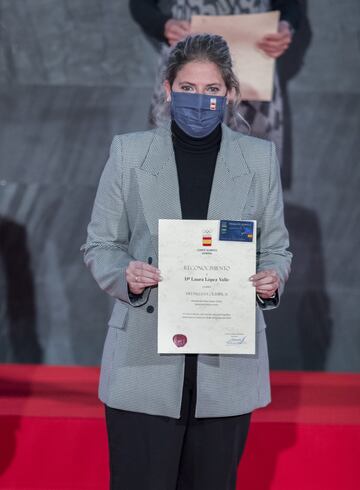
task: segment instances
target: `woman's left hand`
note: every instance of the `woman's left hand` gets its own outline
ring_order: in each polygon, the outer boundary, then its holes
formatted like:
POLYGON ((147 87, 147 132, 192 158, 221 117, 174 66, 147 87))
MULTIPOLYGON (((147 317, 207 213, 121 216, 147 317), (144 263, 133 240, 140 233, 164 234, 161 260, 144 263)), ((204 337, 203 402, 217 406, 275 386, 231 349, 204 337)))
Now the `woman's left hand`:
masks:
POLYGON ((292 40, 292 36, 289 25, 287 21, 280 21, 279 24, 278 33, 275 33, 266 35, 259 41, 258 46, 261 49, 269 56, 273 58, 276 58, 282 55, 288 48, 292 40))
POLYGON ((265 270, 258 273, 250 277, 249 280, 252 281, 254 287, 256 287, 256 291, 262 299, 268 299, 272 297, 278 289, 280 285, 280 278, 275 270, 269 269, 270 270, 265 270))

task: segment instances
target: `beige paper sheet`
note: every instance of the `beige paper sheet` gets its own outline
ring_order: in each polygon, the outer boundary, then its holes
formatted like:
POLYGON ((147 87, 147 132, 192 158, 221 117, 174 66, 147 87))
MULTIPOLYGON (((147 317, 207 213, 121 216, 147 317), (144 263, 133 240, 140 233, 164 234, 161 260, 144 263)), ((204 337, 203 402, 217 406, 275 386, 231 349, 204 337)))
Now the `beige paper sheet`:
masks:
POLYGON ((206 32, 220 35, 224 37, 229 45, 233 60, 235 71, 240 81, 241 96, 243 100, 251 100, 268 101, 272 100, 275 60, 266 54, 256 46, 257 42, 261 40, 265 34, 275 33, 278 29, 279 15, 279 11, 266 12, 268 13, 247 14, 228 16, 193 16, 191 23, 191 33, 201 33, 206 32))
POLYGON ((158 287, 158 353, 169 354, 200 353, 205 354, 256 354, 256 305, 255 290, 248 278, 256 272, 256 221, 252 221, 254 229, 252 241, 247 242, 220 238, 220 220, 173 220, 159 219, 159 266, 163 278, 158 287))

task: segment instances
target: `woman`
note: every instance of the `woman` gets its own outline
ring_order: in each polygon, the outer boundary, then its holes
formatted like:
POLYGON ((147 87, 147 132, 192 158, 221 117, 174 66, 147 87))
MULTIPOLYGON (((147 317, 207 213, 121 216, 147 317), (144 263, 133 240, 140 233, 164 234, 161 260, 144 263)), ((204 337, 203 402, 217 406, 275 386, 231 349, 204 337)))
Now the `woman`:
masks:
POLYGON ((288 236, 284 223, 279 168, 273 143, 235 133, 221 122, 226 110, 237 111, 239 84, 234 74, 227 44, 222 37, 204 34, 188 37, 173 48, 166 67, 165 86, 171 119, 167 127, 115 137, 98 188, 84 252, 84 259, 101 288, 116 299, 105 343, 101 369, 99 395, 105 405, 110 454, 111 489, 185 490, 226 490, 235 488, 237 466, 245 444, 251 411, 270 402, 268 363, 263 309, 276 307, 290 269, 291 254, 287 252, 288 236), (162 274, 157 267, 157 226, 159 219, 257 219, 259 228, 258 271, 251 279, 258 297, 257 320, 257 350, 255 356, 179 355, 157 355, 157 286, 162 274))
MULTIPOLYGON (((258 46, 269 56, 276 59, 283 55, 291 44, 294 32, 299 27, 301 15, 299 0, 233 0, 229 1, 209 0, 130 0, 129 5, 133 17, 161 53, 160 62, 161 67, 166 61, 170 47, 190 33, 190 20, 193 15, 234 15, 266 12, 270 10, 280 10, 280 19, 277 33, 265 35, 258 46)), ((277 150, 277 154, 281 163, 283 132, 283 105, 279 79, 275 74, 273 98, 271 102, 251 101, 242 101, 239 110, 243 118, 229 118, 226 122, 233 130, 242 131, 248 128, 244 120, 251 126, 251 135, 268 139, 274 142, 277 150)), ((150 110, 150 124, 157 126, 163 124, 162 102, 163 92, 159 78, 156 82, 150 110)))

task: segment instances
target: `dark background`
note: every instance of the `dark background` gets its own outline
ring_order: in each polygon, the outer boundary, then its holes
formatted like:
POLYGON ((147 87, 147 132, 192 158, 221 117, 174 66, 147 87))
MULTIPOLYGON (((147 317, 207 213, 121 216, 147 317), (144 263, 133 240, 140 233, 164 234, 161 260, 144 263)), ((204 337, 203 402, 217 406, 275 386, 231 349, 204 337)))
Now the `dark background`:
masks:
MULTIPOLYGON (((112 302, 98 288, 83 264, 79 249, 86 237, 86 230, 97 185, 114 134, 146 128, 146 117, 157 65, 155 52, 130 17, 126 0, 0 0, 0 362, 34 362, 54 364, 98 364, 112 302)), ((360 2, 356 0, 313 0, 303 3, 305 18, 291 48, 279 63, 285 97, 286 139, 283 170, 287 220, 294 256, 293 269, 280 309, 267 314, 271 368, 340 371, 360 371, 359 256, 360 120, 360 2)))

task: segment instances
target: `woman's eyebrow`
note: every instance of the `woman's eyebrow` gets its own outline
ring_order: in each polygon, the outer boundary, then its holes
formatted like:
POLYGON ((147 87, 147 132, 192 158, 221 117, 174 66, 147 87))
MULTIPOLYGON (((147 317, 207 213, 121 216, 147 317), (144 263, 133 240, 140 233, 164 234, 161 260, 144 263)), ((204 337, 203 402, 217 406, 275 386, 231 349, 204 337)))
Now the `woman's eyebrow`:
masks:
MULTIPOLYGON (((185 81, 178 82, 181 84, 186 84, 194 86, 196 86, 196 83, 193 83, 185 80, 185 81)), ((213 86, 218 86, 222 85, 218 82, 214 82, 212 83, 206 84, 206 87, 213 86)))

